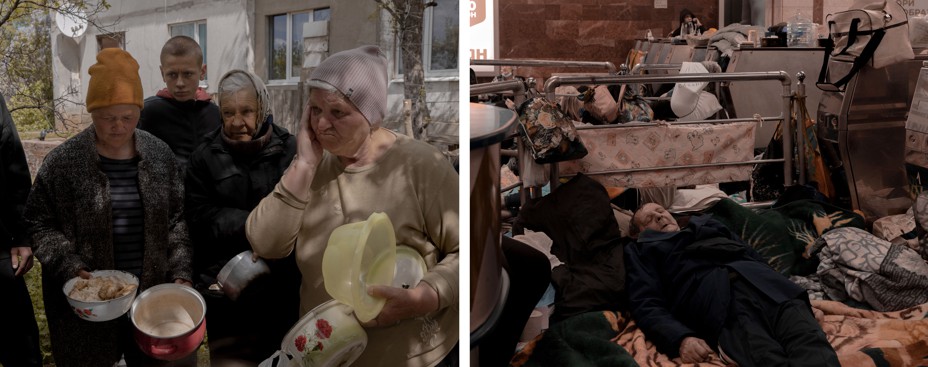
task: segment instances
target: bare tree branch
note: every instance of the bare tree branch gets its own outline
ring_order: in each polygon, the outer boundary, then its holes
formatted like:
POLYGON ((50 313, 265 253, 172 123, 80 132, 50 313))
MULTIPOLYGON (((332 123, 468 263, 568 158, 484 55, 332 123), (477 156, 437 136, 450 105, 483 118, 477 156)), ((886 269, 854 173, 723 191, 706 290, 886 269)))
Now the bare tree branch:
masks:
POLYGON ((93 27, 101 34, 111 33, 112 26, 118 22, 119 17, 108 17, 106 23, 96 18, 110 7, 105 0, 96 1, 74 0, 0 0, 0 51, 5 56, 0 59, 0 91, 7 99, 9 107, 20 127, 28 129, 71 129, 80 125, 80 115, 69 115, 68 110, 83 104, 79 89, 69 85, 56 93, 53 77, 53 57, 51 53, 51 35, 52 20, 56 12, 86 22, 86 27, 93 27), (117 22, 109 23, 114 18, 117 22))
POLYGON ((14 0, 13 4, 11 4, 11 5, 7 12, 0 17, 0 27, 4 24, 8 21, 9 21, 13 14, 18 8, 20 4, 21 0, 14 0))

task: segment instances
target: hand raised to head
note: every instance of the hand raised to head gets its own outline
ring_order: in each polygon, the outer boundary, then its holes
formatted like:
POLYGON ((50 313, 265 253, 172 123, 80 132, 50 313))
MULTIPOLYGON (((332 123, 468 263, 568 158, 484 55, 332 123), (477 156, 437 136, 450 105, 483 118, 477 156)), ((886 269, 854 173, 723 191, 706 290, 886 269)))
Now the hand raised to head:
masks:
POLYGON ((321 144, 317 139, 310 123, 311 114, 312 112, 309 103, 307 103, 301 117, 299 129, 297 133, 297 156, 294 158, 315 168, 321 160, 323 155, 323 150, 321 144))

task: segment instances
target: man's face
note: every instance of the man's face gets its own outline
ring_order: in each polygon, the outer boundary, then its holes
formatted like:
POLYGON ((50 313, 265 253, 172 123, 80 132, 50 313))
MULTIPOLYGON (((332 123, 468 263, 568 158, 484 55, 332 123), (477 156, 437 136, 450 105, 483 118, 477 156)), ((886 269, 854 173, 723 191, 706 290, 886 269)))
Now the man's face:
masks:
POLYGON ((635 215, 633 219, 634 224, 638 226, 641 231, 648 229, 661 232, 672 232, 680 230, 679 226, 676 221, 668 211, 660 205, 653 203, 648 203, 643 206, 635 215))
POLYGON ((179 56, 165 55, 162 58, 162 63, 160 67, 163 79, 167 86, 167 88, 176 100, 181 101, 187 101, 195 98, 196 91, 199 85, 199 81, 206 72, 206 65, 199 64, 195 55, 183 55, 179 56))

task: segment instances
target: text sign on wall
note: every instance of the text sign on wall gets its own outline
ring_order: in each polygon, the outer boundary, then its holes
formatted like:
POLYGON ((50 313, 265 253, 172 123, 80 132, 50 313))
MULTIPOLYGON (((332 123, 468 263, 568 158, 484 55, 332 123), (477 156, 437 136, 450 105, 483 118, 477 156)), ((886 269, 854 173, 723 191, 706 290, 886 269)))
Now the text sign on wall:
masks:
POLYGON ((910 18, 918 16, 921 17, 928 15, 928 0, 899 0, 899 4, 905 9, 906 9, 907 15, 910 18))
MULTIPOLYGON (((496 59, 495 51, 497 42, 496 37, 496 27, 495 0, 469 0, 469 8, 470 28, 468 32, 469 47, 471 60, 480 59, 496 59)), ((494 66, 488 66, 472 65, 471 67, 477 72, 494 72, 494 66)))

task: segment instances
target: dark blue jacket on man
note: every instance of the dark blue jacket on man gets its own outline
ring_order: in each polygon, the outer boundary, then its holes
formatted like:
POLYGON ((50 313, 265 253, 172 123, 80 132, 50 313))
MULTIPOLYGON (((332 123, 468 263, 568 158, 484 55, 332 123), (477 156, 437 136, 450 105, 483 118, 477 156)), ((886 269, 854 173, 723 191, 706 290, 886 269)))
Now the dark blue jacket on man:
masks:
POLYGON ((719 334, 727 319, 731 294, 730 288, 731 278, 739 276, 767 295, 772 303, 778 304, 804 295, 805 291, 771 268, 763 258, 721 223, 706 215, 692 217, 687 226, 679 231, 665 232, 646 230, 640 234, 637 242, 625 247, 625 261, 627 272, 626 285, 633 317, 648 339, 656 345, 659 351, 673 358, 678 357, 680 344, 685 337, 694 336, 703 339, 711 346, 716 346, 719 334))

